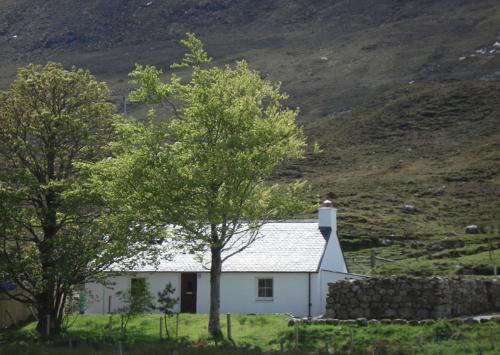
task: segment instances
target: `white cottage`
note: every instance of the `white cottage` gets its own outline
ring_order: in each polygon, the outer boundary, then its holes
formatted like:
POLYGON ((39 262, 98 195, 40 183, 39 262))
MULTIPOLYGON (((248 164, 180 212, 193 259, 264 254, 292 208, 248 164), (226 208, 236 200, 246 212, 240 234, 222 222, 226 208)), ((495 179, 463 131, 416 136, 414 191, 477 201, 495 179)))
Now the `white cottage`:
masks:
MULTIPOLYGON (((316 316, 325 313, 327 287, 328 283, 349 278, 361 278, 348 272, 336 231, 336 209, 331 207, 331 202, 325 200, 325 204, 318 212, 318 221, 296 221, 267 223, 259 231, 260 237, 246 249, 225 261, 222 268, 220 312, 225 313, 247 314, 252 313, 290 313, 296 316, 316 316)), ((123 306, 115 293, 129 289, 137 279, 146 279, 154 296, 170 281, 176 289, 176 295, 180 300, 174 312, 209 313, 210 275, 206 265, 193 255, 180 253, 170 260, 163 260, 156 266, 145 266, 132 270, 124 270, 121 276, 110 277, 112 287, 94 283, 86 284, 87 293, 93 297, 87 297, 87 313, 102 314, 115 311, 123 306)))

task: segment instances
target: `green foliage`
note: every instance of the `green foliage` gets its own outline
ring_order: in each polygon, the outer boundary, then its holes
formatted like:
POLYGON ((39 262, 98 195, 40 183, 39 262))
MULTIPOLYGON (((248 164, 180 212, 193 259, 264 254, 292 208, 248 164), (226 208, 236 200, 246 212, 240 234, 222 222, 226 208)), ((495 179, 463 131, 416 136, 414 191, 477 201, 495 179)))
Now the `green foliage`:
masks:
POLYGON ((121 316, 121 335, 124 339, 127 334, 127 326, 130 320, 155 309, 155 306, 153 302, 153 296, 149 290, 149 285, 146 279, 134 279, 131 287, 125 291, 119 291, 117 295, 123 303, 125 305, 117 311, 121 316))
MULTIPOLYGON (((0 277, 15 282, 24 293, 15 297, 20 301, 34 305, 41 320, 50 314, 52 332, 59 331, 62 320, 62 311, 66 297, 71 295, 72 287, 98 275, 102 269, 117 259, 123 250, 120 238, 110 239, 102 237, 103 225, 100 219, 106 207, 104 202, 87 183, 89 178, 77 168, 80 162, 97 162, 108 154, 106 146, 113 138, 113 126, 119 119, 112 104, 108 102, 110 92, 105 84, 97 81, 88 71, 74 68, 66 70, 58 63, 49 63, 44 66, 32 64, 20 69, 9 89, 0 93, 0 200, 0 277)), ((46 323, 40 322, 40 332, 46 323)))
POLYGON ((231 229, 226 223, 234 224, 243 219, 253 222, 290 215, 304 207, 299 201, 298 194, 305 187, 304 182, 288 185, 269 185, 264 180, 286 159, 302 157, 305 145, 302 131, 294 122, 298 112, 284 107, 283 102, 288 96, 279 92, 279 87, 261 79, 259 73, 250 69, 245 61, 240 61, 234 66, 202 68, 196 63, 209 64, 208 57, 202 48, 201 42, 192 35, 188 35, 188 39, 184 42, 190 50, 183 61, 184 65, 193 65, 191 80, 186 83, 174 74, 166 84, 162 82, 161 71, 153 67, 139 67, 130 75, 139 86, 130 95, 134 101, 150 103, 167 102, 175 108, 173 118, 127 128, 130 135, 123 148, 124 153, 111 162, 106 162, 106 167, 133 172, 132 181, 128 180, 136 189, 140 189, 153 198, 152 204, 154 212, 164 211, 165 215, 161 220, 174 220, 182 223, 195 239, 205 240, 201 227, 207 223, 221 225, 226 231, 231 229), (148 181, 154 181, 154 185, 138 182, 138 178, 148 181))
POLYGON ((209 64, 212 60, 205 51, 202 41, 197 38, 193 33, 186 33, 187 38, 180 41, 182 44, 189 49, 189 52, 186 52, 181 63, 175 63, 171 65, 171 68, 184 68, 193 67, 205 64, 209 64))
POLYGON ((302 158, 306 144, 302 130, 295 122, 298 112, 283 105, 288 96, 281 92, 279 86, 263 80, 258 72, 250 69, 246 61, 239 61, 234 66, 208 67, 210 59, 203 49, 202 43, 190 33, 184 43, 189 50, 180 64, 173 67, 190 67, 192 71, 189 81, 172 74, 164 84, 161 70, 151 66, 139 66, 129 75, 137 86, 130 96, 133 101, 152 104, 166 104, 171 110, 173 118, 156 120, 153 113, 146 123, 128 123, 118 128, 122 135, 121 144, 115 146, 115 157, 91 167, 97 188, 118 208, 112 213, 126 216, 127 228, 137 225, 137 232, 158 232, 167 221, 181 227, 173 230, 181 246, 192 251, 212 250, 212 267, 220 272, 221 254, 225 251, 224 260, 240 251, 255 241, 257 228, 266 221, 290 216, 305 209, 304 194, 307 190, 306 182, 296 182, 288 184, 270 184, 266 181, 276 169, 288 160, 302 158))
POLYGON ((156 308, 161 311, 164 315, 164 320, 165 330, 168 338, 170 338, 170 332, 168 327, 168 323, 167 319, 173 315, 173 307, 179 302, 179 298, 174 298, 173 296, 176 290, 170 282, 169 282, 162 291, 158 292, 158 297, 157 302, 158 306, 156 308))
MULTIPOLYGON (((287 315, 233 315, 233 335, 237 347, 215 346, 213 341, 206 334, 207 315, 181 314, 179 328, 180 340, 161 342, 158 333, 158 323, 159 315, 148 314, 131 319, 127 338, 124 342, 124 352, 139 353, 148 352, 161 354, 170 349, 176 349, 180 353, 192 354, 201 353, 226 353, 248 351, 248 348, 259 348, 267 352, 279 352, 282 346, 285 351, 298 354, 313 352, 371 354, 375 353, 400 354, 416 353, 429 354, 469 354, 473 353, 498 354, 498 344, 499 324, 492 321, 487 323, 469 325, 465 324, 453 324, 445 320, 439 321, 432 325, 411 326, 407 325, 369 325, 365 327, 346 325, 333 326, 329 325, 311 325, 299 327, 299 347, 295 351, 295 329, 287 326, 287 315), (251 321, 258 318, 267 321, 251 321)), ((27 346, 31 353, 52 353, 67 343, 67 338, 71 337, 79 343, 77 349, 85 349, 88 353, 91 345, 93 352, 105 354, 117 351, 115 345, 112 349, 106 342, 108 316, 86 315, 79 318, 57 346, 46 348, 33 337, 34 324, 30 324, 19 330, 12 330, 4 335, 9 344, 25 344, 17 348, 25 350, 27 346)), ((113 319, 114 339, 118 340, 119 319, 113 319)), ((64 353, 73 353, 63 346, 64 353)), ((224 329, 224 316, 221 320, 224 329)))
POLYGON ((168 282, 162 291, 158 291, 158 297, 157 302, 158 304, 157 309, 164 313, 165 315, 169 315, 173 314, 173 307, 179 302, 179 298, 174 298, 173 296, 176 290, 170 282, 168 282))
POLYGON ((317 140, 316 139, 313 145, 312 150, 313 154, 320 154, 324 152, 324 151, 321 147, 317 140))

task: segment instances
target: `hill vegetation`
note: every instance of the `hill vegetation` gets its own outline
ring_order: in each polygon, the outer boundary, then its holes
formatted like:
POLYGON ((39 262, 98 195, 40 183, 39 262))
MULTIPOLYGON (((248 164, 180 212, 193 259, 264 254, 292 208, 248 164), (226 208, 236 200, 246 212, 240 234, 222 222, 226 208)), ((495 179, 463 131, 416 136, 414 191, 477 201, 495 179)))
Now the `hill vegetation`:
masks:
MULTIPOLYGON (((6 88, 18 68, 28 62, 62 61, 67 66, 75 65, 89 69, 101 79, 109 82, 116 95, 126 95, 130 89, 126 78, 135 63, 153 64, 168 70, 166 65, 180 58, 182 49, 178 43, 186 31, 195 32, 202 38, 219 65, 243 57, 271 81, 282 81, 284 90, 290 94, 289 105, 301 107, 300 120, 311 144, 318 142, 320 149, 310 151, 306 160, 291 162, 275 175, 276 181, 305 177, 313 183, 315 199, 330 198, 339 210, 339 233, 348 256, 367 256, 373 250, 385 258, 402 260, 374 269, 373 273, 459 273, 492 274, 495 260, 500 267, 500 250, 490 255, 490 250, 500 248, 500 5, 496 0, 465 1, 461 0, 338 0, 253 1, 249 0, 99 0, 91 2, 58 0, 43 2, 5 0, 0 3, 0 88, 6 88), (478 224, 482 233, 472 235, 463 233, 468 224, 478 224)), ((131 105, 131 113, 140 118, 143 112, 131 105)), ((363 272, 369 271, 353 263, 351 270, 363 272)))

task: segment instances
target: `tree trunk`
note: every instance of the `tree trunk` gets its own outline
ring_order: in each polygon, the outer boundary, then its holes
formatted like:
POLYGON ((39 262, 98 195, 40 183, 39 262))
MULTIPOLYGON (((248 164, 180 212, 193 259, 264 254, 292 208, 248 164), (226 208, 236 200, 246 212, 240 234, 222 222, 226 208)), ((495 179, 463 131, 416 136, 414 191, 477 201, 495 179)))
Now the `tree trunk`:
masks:
POLYGON ((211 250, 211 259, 210 282, 210 302, 209 325, 209 331, 214 339, 218 339, 222 338, 222 333, 220 323, 220 287, 221 267, 222 263, 221 258, 221 248, 217 247, 213 247, 211 250))
POLYGON ((36 328, 39 334, 43 336, 47 335, 47 325, 49 328, 49 335, 51 336, 60 334, 61 328, 61 318, 59 313, 54 306, 56 302, 54 292, 47 291, 37 296, 37 304, 38 322, 36 328), (48 315, 50 318, 48 323, 48 315))

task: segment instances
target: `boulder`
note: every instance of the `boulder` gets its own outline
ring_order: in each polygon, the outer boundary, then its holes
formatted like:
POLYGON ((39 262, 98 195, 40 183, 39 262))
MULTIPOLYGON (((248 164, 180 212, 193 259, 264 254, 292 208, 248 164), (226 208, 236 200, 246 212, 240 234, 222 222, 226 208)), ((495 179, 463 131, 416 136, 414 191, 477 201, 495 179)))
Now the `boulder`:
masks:
POLYGON ((404 325, 408 324, 408 321, 405 319, 394 319, 393 321, 392 319, 392 324, 399 325, 404 325))
POLYGON ((476 225, 470 225, 465 228, 465 233, 468 234, 479 234, 480 232, 480 230, 478 226, 476 225))
POLYGON ((409 204, 405 204, 404 207, 404 212, 409 213, 414 213, 418 212, 418 209, 413 205, 409 204))
POLYGON ((352 319, 347 319, 349 320, 341 320, 340 319, 339 324, 344 325, 355 325, 357 324, 356 320, 352 319))
POLYGON ((478 320, 471 317, 467 318, 464 321, 465 324, 476 324, 480 322, 478 320))
POLYGON ((331 325, 338 325, 339 323, 339 319, 335 319, 330 318, 326 319, 326 324, 331 325))
POLYGON ((368 320, 365 318, 357 318, 356 321, 359 326, 367 326, 368 324, 368 320))
POLYGON ((427 319, 420 321, 420 324, 425 325, 430 325, 435 324, 436 321, 432 319, 427 319))

